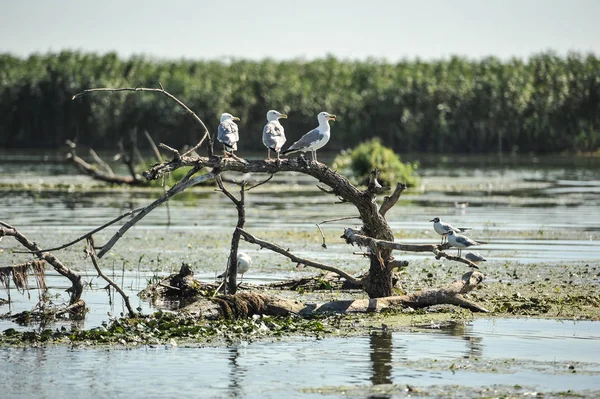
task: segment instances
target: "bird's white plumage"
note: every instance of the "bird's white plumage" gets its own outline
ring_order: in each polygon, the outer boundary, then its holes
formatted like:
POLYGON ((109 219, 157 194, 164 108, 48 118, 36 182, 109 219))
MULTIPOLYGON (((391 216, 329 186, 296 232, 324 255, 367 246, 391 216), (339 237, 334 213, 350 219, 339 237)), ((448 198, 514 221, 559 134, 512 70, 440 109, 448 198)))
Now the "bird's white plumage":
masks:
POLYGON ((438 216, 433 219, 429 221, 433 223, 433 227, 436 232, 442 236, 442 244, 449 231, 453 231, 456 233, 460 233, 471 229, 469 228, 460 227, 458 228, 448 223, 443 222, 438 216))
POLYGON ((273 150, 279 159, 279 154, 286 141, 284 129, 279 120, 281 118, 286 119, 287 115, 281 113, 275 110, 270 110, 267 114, 267 123, 264 127, 263 132, 263 143, 268 150, 268 159, 270 159, 270 151, 273 150))
POLYGON ((218 141, 222 143, 226 150, 233 151, 237 150, 237 144, 239 140, 239 132, 238 127, 235 121, 240 119, 228 113, 223 113, 220 119, 220 123, 218 127, 218 133, 217 137, 218 141))
POLYGON ((326 145, 330 138, 331 131, 329 123, 329 120, 335 120, 336 116, 325 112, 320 112, 317 117, 319 123, 318 127, 310 131, 304 135, 287 149, 282 153, 286 154, 296 152, 306 152, 311 151, 313 160, 316 161, 316 151, 326 145))
MULTIPOLYGON (((252 265, 252 259, 247 253, 243 252, 238 252, 237 257, 238 262, 237 273, 241 275, 243 279, 244 272, 245 273, 249 270, 252 265)), ((225 275, 225 274, 226 273, 222 273, 216 277, 221 278, 225 275)), ((230 263, 230 259, 228 259, 228 269, 229 269, 231 265, 230 263)))
POLYGON ((485 242, 480 242, 472 239, 463 235, 458 234, 454 231, 450 229, 447 234, 448 243, 452 246, 458 248, 458 256, 460 256, 462 249, 480 245, 485 242))

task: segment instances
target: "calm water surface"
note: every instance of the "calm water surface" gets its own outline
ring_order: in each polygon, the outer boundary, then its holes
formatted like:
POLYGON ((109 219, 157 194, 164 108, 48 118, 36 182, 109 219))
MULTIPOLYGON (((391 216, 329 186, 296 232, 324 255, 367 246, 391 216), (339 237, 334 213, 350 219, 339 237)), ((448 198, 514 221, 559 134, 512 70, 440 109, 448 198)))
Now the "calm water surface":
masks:
POLYGON ((395 384, 395 394, 376 397, 403 397, 406 385, 421 389, 424 397, 437 397, 430 393, 447 386, 456 391, 454 397, 469 397, 469 391, 463 393, 452 386, 459 385, 467 389, 479 389, 496 386, 518 386, 520 394, 542 391, 555 392, 571 390, 600 392, 600 367, 597 356, 600 351, 600 331, 594 322, 562 322, 547 320, 491 320, 481 319, 445 330, 439 329, 390 333, 379 331, 367 336, 350 338, 304 339, 292 342, 245 343, 227 348, 153 347, 125 350, 78 349, 65 347, 0 349, 0 357, 11 369, 2 368, 4 398, 53 397, 135 398, 174 397, 184 392, 191 397, 301 398, 334 397, 364 397, 362 391, 395 384))

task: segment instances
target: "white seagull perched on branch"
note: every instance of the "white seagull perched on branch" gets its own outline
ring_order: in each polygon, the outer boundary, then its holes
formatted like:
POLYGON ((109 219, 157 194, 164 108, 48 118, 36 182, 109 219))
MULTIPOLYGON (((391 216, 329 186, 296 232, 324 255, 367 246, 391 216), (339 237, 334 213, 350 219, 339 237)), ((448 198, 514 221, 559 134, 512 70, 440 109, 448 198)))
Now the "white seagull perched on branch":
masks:
POLYGON ((237 150, 237 143, 239 140, 239 136, 238 127, 235 121, 239 121, 240 119, 228 113, 223 113, 220 119, 220 123, 218 127, 218 135, 217 137, 218 141, 222 143, 224 147, 224 151, 225 155, 229 150, 233 155, 233 151, 237 150))
POLYGON ((275 151, 278 161, 280 156, 280 152, 286 140, 286 138, 283 127, 279 121, 280 118, 287 119, 287 115, 271 109, 267 114, 267 119, 268 123, 264 126, 263 133, 263 144, 268 148, 268 160, 270 160, 270 154, 271 150, 275 151))
POLYGON ((472 229, 468 228, 461 227, 457 228, 448 223, 442 222, 438 216, 433 219, 429 222, 433 222, 433 226, 435 231, 442 236, 441 244, 443 244, 446 237, 449 231, 453 231, 456 233, 460 233, 472 229))
POLYGON ((283 150, 283 154, 287 154, 300 151, 305 152, 311 151, 312 159, 315 163, 317 160, 316 151, 326 145, 330 138, 330 131, 329 120, 335 120, 336 116, 327 112, 322 112, 317 115, 319 126, 304 135, 284 152, 283 150))
POLYGON ((460 257, 462 248, 468 248, 472 246, 477 246, 483 244, 487 244, 487 242, 473 240, 463 235, 457 234, 455 231, 451 230, 447 232, 447 238, 450 245, 454 247, 458 248, 458 256, 460 257))

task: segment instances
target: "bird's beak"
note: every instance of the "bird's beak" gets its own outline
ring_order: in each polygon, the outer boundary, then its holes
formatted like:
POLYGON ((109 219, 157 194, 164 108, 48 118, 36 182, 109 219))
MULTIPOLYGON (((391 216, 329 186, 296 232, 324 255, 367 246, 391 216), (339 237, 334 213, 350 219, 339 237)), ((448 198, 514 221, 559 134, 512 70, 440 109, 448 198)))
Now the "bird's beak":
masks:
POLYGON ((235 121, 240 121, 240 118, 238 117, 233 117, 232 120, 235 121))
POLYGON ((434 219, 433 219, 428 222, 434 222, 434 219))
POLYGON ((330 114, 328 118, 330 120, 331 120, 335 121, 336 119, 336 115, 330 114))
POLYGON ((281 118, 286 119, 289 117, 285 114, 282 114, 280 117, 281 118))

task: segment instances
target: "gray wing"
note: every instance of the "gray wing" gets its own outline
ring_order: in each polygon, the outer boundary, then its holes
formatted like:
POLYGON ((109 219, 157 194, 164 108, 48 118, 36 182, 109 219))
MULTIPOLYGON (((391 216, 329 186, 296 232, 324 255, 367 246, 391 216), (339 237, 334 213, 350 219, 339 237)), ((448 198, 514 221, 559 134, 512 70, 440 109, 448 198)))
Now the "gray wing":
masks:
POLYGON ((470 252, 465 255, 465 258, 473 262, 479 262, 486 261, 486 259, 481 255, 477 252, 473 253, 474 252, 470 252))
POLYGON ((279 152, 286 141, 284 130, 282 125, 276 121, 273 121, 266 124, 263 130, 263 143, 266 147, 271 149, 277 152, 279 152))
POLYGON ((465 246, 466 247, 477 245, 479 245, 479 242, 476 241, 469 238, 465 236, 459 235, 455 235, 456 241, 458 243, 465 246))
POLYGON ((238 126, 233 121, 227 120, 228 121, 221 122, 218 127, 218 140, 227 147, 237 150, 237 143, 239 140, 238 126))
POLYGON ((302 136, 302 137, 286 150, 286 152, 292 151, 296 151, 305 149, 309 147, 314 143, 322 139, 323 139, 324 135, 317 127, 309 132, 302 136))

